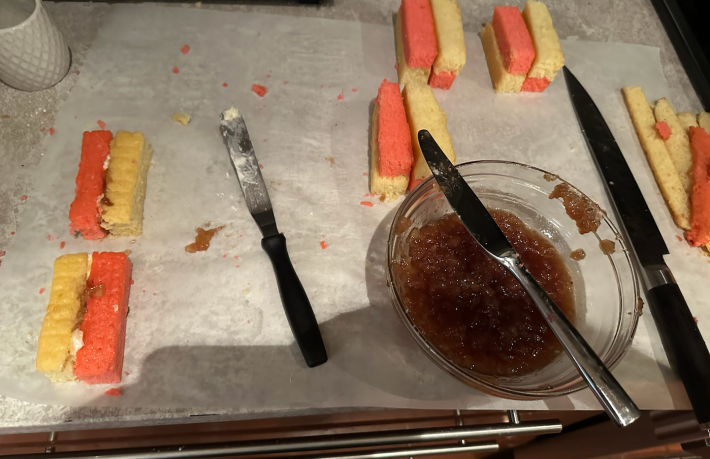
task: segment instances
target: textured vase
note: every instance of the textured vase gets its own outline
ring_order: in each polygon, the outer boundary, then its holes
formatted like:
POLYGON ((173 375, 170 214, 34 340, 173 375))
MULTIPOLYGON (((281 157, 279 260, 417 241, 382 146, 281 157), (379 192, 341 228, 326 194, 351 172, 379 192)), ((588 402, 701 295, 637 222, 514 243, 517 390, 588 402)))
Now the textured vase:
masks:
MULTIPOLYGON (((28 18, 18 24, 5 28, 0 28, 0 79, 8 85, 21 90, 30 91, 36 91, 48 88, 58 83, 67 74, 70 64, 70 51, 61 33, 57 28, 45 10, 41 0, 34 0, 34 10, 28 18)), ((0 15, 5 14, 7 18, 10 13, 1 11, 9 5, 3 5, 7 0, 0 0, 0 15)))

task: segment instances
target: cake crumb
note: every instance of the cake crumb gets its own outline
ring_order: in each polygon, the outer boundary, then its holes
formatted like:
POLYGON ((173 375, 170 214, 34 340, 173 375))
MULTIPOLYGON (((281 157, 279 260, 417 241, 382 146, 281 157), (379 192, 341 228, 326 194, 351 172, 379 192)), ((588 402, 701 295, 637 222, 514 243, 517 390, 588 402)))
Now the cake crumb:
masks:
POLYGON ((182 46, 181 51, 183 55, 187 55, 188 54, 190 50, 190 46, 187 44, 186 44, 182 46))
POLYGON ((122 388, 118 387, 120 388, 111 388, 105 391, 104 394, 106 395, 115 397, 123 395, 122 394, 122 388))
POLYGON ((360 204, 364 206, 371 207, 374 205, 371 202, 367 201, 361 201, 360 204))
POLYGON ((262 85, 257 84, 253 84, 251 90, 260 97, 264 97, 268 92, 268 88, 262 85))
POLYGON ((337 96, 337 100, 340 101, 342 101, 344 98, 344 90, 341 90, 340 94, 337 96))
POLYGON ((65 241, 61 241, 60 244, 60 249, 63 249, 65 246, 65 241))
POLYGON ((672 132, 668 124, 664 121, 659 121, 661 122, 656 123, 655 127, 659 135, 663 140, 667 140, 670 136, 672 132))
POLYGON ((352 88, 352 92, 355 93, 359 90, 356 88, 352 88))
POLYGON ((285 85, 289 83, 289 81, 288 80, 284 80, 283 83, 284 85, 285 83, 285 85))
POLYGON ((227 82, 223 82, 222 86, 226 88, 227 86, 228 88, 228 84, 227 82))
POLYGON ((330 162, 331 165, 334 165, 335 163, 335 161, 333 157, 326 157, 325 159, 330 162))
POLYGON ((100 119, 98 119, 97 122, 97 124, 101 130, 104 130, 106 126, 106 123, 100 119))
POLYGON ((43 287, 39 289, 39 294, 42 294, 45 290, 45 288, 43 287))
POLYGON ((178 123, 184 125, 182 126, 187 126, 191 120, 191 116, 188 114, 180 112, 176 112, 176 113, 172 115, 171 120, 178 123))
POLYGON ((326 249, 330 246, 323 240, 321 241, 320 242, 321 249, 326 249))
POLYGON ((179 70, 175 65, 172 70, 172 71, 174 74, 178 74, 179 72, 179 70))
POLYGON ((53 235, 47 235, 47 237, 46 237, 48 241, 51 241, 55 239, 55 236, 53 235))
POLYGON ((127 377, 130 373, 126 371, 125 372, 124 370, 124 373, 127 377))
POLYGON ((51 136, 56 132, 54 128, 52 126, 51 128, 50 126, 49 131, 50 136, 51 136))
POLYGON ((677 240, 680 242, 684 241, 683 240, 680 236, 676 235, 677 240))

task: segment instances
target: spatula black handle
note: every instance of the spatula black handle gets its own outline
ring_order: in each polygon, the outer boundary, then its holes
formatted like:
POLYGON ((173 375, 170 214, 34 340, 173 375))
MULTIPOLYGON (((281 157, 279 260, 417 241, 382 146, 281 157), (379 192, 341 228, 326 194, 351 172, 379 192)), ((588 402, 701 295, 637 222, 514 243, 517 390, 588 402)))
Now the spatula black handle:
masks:
POLYGON ((287 251, 286 238, 281 233, 273 236, 263 238, 261 244, 263 249, 269 256, 273 266, 283 306, 290 326, 297 343, 308 366, 313 367, 323 364, 327 361, 327 355, 317 321, 306 293, 293 267, 287 251))

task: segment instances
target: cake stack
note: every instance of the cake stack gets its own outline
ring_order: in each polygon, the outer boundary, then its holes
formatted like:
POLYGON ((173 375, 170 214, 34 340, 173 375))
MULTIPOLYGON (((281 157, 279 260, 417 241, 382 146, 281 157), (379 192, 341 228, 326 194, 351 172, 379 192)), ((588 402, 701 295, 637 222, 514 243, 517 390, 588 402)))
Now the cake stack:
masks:
POLYGON ((564 64, 564 58, 558 36, 554 28, 550 14, 546 6, 541 2, 529 0, 526 4, 522 13, 514 6, 495 6, 492 22, 485 25, 481 33, 481 38, 489 72, 496 93, 542 92, 550 83, 564 64))

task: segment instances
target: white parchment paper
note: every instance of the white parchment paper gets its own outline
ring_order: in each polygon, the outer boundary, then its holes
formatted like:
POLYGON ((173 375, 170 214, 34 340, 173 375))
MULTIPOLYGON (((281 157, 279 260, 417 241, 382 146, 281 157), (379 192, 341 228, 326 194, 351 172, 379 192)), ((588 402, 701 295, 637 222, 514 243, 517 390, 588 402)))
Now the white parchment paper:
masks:
MULTIPOLYGON (((205 11, 138 5, 114 5, 107 15, 74 89, 59 113, 20 225, 0 271, 0 394, 32 402, 53 404, 185 407, 236 407, 245 411, 340 407, 600 409, 589 390, 548 401, 516 402, 487 396, 457 382, 430 363, 401 325, 391 307, 383 273, 388 224, 401 200, 390 204, 368 196, 367 155, 370 104, 383 77, 396 81, 393 27, 330 20, 205 11), (131 249, 134 263, 121 398, 102 395, 107 387, 73 383, 53 385, 33 368, 36 344, 51 285, 53 259, 64 253, 131 249), (96 129, 99 118, 111 129, 142 130, 153 146, 142 236, 92 242, 70 236, 67 215, 73 192, 83 130, 96 129), (260 247, 260 233, 246 208, 218 129, 220 112, 234 104, 244 114, 280 227, 287 237, 290 255, 318 318, 330 358, 327 364, 307 369, 288 329, 269 260, 260 247), (194 238, 194 228, 207 222, 225 226, 205 253, 189 254, 182 248, 194 238), (189 112, 193 120, 187 128, 169 120, 175 111, 189 112), (249 90, 254 82, 268 87, 268 94, 262 99, 249 90), (186 56, 179 52, 184 43, 192 47, 186 56)), ((507 159, 527 163, 558 173, 609 208, 598 176, 584 143, 561 76, 542 94, 494 95, 478 35, 467 34, 468 63, 450 91, 434 91, 449 119, 449 128, 460 162, 478 159, 507 159)), ((707 298, 701 289, 710 273, 706 260, 682 243, 658 192, 623 105, 620 90, 623 85, 641 85, 652 100, 668 94, 657 49, 633 45, 565 41, 563 45, 569 67, 595 98, 627 158, 673 254, 667 258, 706 337, 710 332, 707 298)), ((671 373, 649 312, 643 315, 632 349, 614 373, 642 409, 689 408, 682 386, 671 373)))

